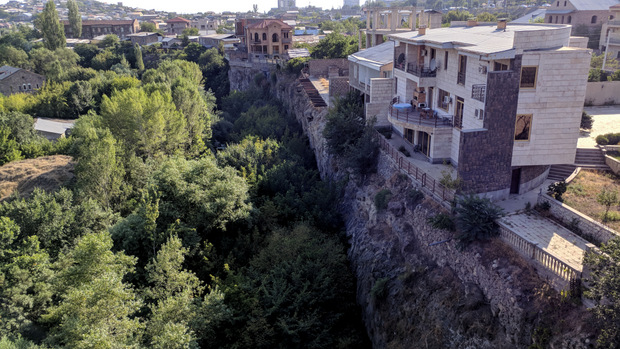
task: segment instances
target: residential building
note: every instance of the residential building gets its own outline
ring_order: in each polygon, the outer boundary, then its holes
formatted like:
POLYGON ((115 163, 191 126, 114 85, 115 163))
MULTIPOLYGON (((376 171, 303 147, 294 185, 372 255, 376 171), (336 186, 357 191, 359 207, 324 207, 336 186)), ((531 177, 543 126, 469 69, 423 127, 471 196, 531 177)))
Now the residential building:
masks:
POLYGON ((180 17, 176 17, 174 18, 166 21, 166 25, 167 33, 170 34, 181 35, 186 28, 190 28, 191 21, 187 19, 180 17))
POLYGON ((196 18, 191 21, 190 25, 192 28, 196 28, 201 32, 203 33, 209 31, 215 31, 217 30, 219 25, 219 21, 210 19, 208 18, 196 18))
POLYGON ((68 136, 69 133, 74 126, 75 122, 74 120, 62 120, 46 118, 35 118, 34 128, 36 132, 48 139, 48 140, 53 141, 68 136))
POLYGON ((278 0, 278 9, 281 10, 286 10, 295 9, 296 7, 296 0, 278 0))
POLYGON ((360 2, 359 0, 343 0, 343 7, 347 7, 350 8, 356 6, 358 6, 359 8, 360 2))
MULTIPOLYGON (((139 25, 138 20, 135 19, 131 20, 82 20, 82 33, 81 38, 86 39, 92 39, 97 36, 113 34, 117 35, 120 39, 125 39, 127 35, 137 33, 139 30, 139 25)), ((72 38, 74 37, 71 27, 68 20, 63 20, 64 30, 67 37, 72 38)))
POLYGON ((0 67, 0 93, 7 96, 17 93, 32 93, 42 87, 45 82, 45 76, 37 74, 24 69, 8 66, 4 66, 0 67))
POLYGON ((212 47, 218 48, 221 43, 224 47, 224 49, 234 49, 234 45, 239 43, 241 41, 233 34, 213 34, 211 35, 199 36, 199 44, 207 48, 214 48, 212 47))
POLYGON ((394 95, 393 63, 394 41, 388 41, 381 44, 358 52, 348 56, 349 66, 349 83, 350 87, 359 91, 364 103, 364 112, 367 120, 376 117, 378 125, 389 125, 387 115, 390 104, 394 95))
POLYGON ((614 58, 620 59, 620 4, 609 7, 609 19, 607 23, 603 25, 601 33, 600 43, 600 50, 603 51, 607 50, 609 56, 610 53, 614 58))
POLYGON ((463 184, 463 191, 482 194, 497 199, 505 198, 512 193, 523 193, 541 184, 547 176, 550 165, 574 163, 591 53, 584 45, 585 40, 572 40, 570 25, 528 24, 507 24, 503 20, 496 25, 479 25, 474 21, 468 21, 468 26, 431 29, 421 28, 417 31, 389 35, 394 42, 394 96, 398 104, 389 110, 388 119, 396 132, 419 149, 433 163, 447 162, 456 167, 456 171, 463 184))
POLYGON ((161 42, 163 38, 162 34, 155 32, 138 32, 140 33, 130 34, 126 37, 134 44, 138 44, 142 46, 147 45, 154 43, 161 42))
POLYGON ((282 21, 277 19, 265 19, 258 21, 254 21, 249 24, 245 25, 245 34, 244 36, 247 47, 247 51, 250 57, 256 57, 254 58, 281 56, 286 54, 289 49, 293 46, 292 40, 293 34, 293 28, 282 21))
POLYGON ((359 48, 362 49, 362 42, 365 41, 365 47, 369 48, 383 43, 384 36, 400 32, 408 32, 412 30, 416 27, 416 7, 412 6, 405 7, 392 7, 388 8, 382 7, 366 7, 363 10, 366 15, 366 28, 359 31, 359 48))

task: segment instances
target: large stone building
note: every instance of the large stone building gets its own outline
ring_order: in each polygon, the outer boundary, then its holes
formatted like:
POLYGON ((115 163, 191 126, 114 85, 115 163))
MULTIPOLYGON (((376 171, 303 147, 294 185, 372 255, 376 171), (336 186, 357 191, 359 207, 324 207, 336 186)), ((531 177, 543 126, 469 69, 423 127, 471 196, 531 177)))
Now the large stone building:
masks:
POLYGON ((190 28, 191 22, 190 20, 180 17, 176 17, 174 18, 166 21, 166 29, 168 34, 172 34, 179 35, 183 33, 183 32, 186 28, 190 28))
POLYGON ((591 53, 584 45, 585 40, 571 40, 570 25, 526 24, 511 25, 501 21, 496 25, 479 25, 474 21, 469 21, 467 26, 446 28, 428 29, 389 35, 394 42, 394 94, 397 104, 389 109, 388 120, 396 131, 421 151, 433 163, 449 162, 454 166, 466 192, 483 194, 493 198, 505 198, 511 193, 523 193, 542 183, 547 176, 550 165, 574 163, 591 53))
POLYGON ((620 60, 620 4, 610 7, 610 12, 609 19, 607 23, 603 25, 601 33, 600 44, 600 50, 603 51, 607 50, 608 54, 620 60))
POLYGON ((0 67, 0 93, 8 96, 9 95, 17 93, 32 93, 43 86, 45 82, 45 77, 41 75, 34 73, 24 69, 7 66, 0 67))
POLYGON ((247 51, 249 56, 254 58, 271 57, 280 57, 288 52, 289 48, 292 48, 293 27, 277 19, 264 19, 259 21, 252 21, 244 27, 244 39, 247 46, 247 51))
MULTIPOLYGON (((82 21, 82 33, 81 38, 88 39, 92 39, 98 36, 112 34, 116 34, 120 39, 125 39, 127 35, 137 33, 140 29, 138 20, 134 19, 132 20, 86 20, 82 21)), ((74 37, 68 20, 63 20, 64 30, 67 37, 72 38, 74 37)))
POLYGON ((295 9, 296 7, 296 0, 278 0, 278 9, 281 10, 286 10, 295 9))

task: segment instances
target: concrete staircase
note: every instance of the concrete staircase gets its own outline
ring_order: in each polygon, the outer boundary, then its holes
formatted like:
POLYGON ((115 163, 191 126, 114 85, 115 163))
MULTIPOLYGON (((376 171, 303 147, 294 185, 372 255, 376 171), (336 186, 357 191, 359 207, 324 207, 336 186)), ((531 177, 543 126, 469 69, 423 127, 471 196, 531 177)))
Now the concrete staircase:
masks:
POLYGON ((604 156, 602 152, 599 148, 577 148, 575 161, 575 165, 579 167, 592 169, 609 170, 609 167, 605 164, 605 160, 604 156))
POLYGON ((574 165, 567 164, 565 165, 552 165, 549 172, 547 179, 558 181, 566 180, 574 171, 577 167, 574 165))

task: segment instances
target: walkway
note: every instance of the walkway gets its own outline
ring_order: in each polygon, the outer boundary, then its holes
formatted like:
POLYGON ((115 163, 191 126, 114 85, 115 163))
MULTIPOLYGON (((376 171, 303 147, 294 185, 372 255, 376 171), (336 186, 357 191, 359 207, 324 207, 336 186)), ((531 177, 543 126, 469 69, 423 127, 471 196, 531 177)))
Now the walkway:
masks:
POLYGON ((586 107, 583 109, 592 116, 594 121, 592 130, 589 132, 582 132, 578 140, 578 148, 591 148, 596 146, 595 137, 601 134, 616 132, 620 132, 620 106, 615 106, 608 106, 586 107))
POLYGON ((327 106, 331 106, 329 94, 329 80, 314 77, 310 76, 308 78, 316 88, 320 95, 324 100, 327 105, 327 106), (326 84, 324 83, 327 82, 326 84))
POLYGON ((509 226, 511 230, 523 238, 537 245, 538 247, 579 271, 583 271, 583 258, 584 254, 587 249, 586 245, 588 242, 560 225, 548 219, 535 214, 518 213, 507 216, 499 220, 509 226))

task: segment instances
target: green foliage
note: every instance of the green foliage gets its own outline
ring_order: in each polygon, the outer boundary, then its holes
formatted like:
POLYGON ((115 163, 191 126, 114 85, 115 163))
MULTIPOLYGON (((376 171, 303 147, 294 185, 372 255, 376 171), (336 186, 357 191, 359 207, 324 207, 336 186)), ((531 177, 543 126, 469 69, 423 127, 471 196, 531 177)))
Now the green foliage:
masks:
POLYGON ((335 100, 334 107, 330 109, 326 117, 327 121, 323 133, 329 152, 335 155, 343 156, 348 149, 354 145, 361 136, 364 131, 365 122, 363 118, 363 107, 358 96, 354 91, 344 96, 335 100))
POLYGON ((229 66, 228 61, 224 59, 224 55, 215 48, 211 48, 201 53, 197 61, 201 69, 204 80, 205 90, 211 90, 219 102, 223 98, 229 94, 230 90, 230 83, 228 77, 229 66))
POLYGON ((98 45, 101 48, 112 48, 119 44, 120 40, 118 36, 114 34, 109 34, 104 37, 104 39, 99 42, 98 45))
POLYGON ((620 133, 606 133, 608 134, 598 135, 595 140, 598 145, 613 145, 620 144, 620 133))
POLYGON ((280 144, 272 139, 263 140, 256 136, 248 136, 239 143, 231 145, 217 154, 218 163, 223 166, 229 166, 235 168, 250 186, 255 186, 264 176, 267 170, 272 168, 280 161, 279 152, 280 144))
POLYGON ((437 229, 441 229, 449 231, 456 231, 456 226, 454 221, 450 215, 445 213, 440 213, 436 215, 428 218, 427 221, 433 228, 437 229))
POLYGON ((298 57, 290 60, 286 63, 285 67, 285 71, 290 74, 295 75, 299 75, 309 60, 309 58, 307 57, 298 57))
POLYGON ((593 125, 593 120, 592 116, 587 113, 588 112, 583 111, 582 114, 580 126, 581 129, 587 130, 591 130, 593 125))
POLYGON ((409 151, 403 146, 401 145, 398 149, 399 153, 400 152, 407 157, 410 157, 411 155, 409 151))
POLYGON ((605 81, 607 80, 605 72, 600 69, 590 69, 588 77, 588 82, 594 82, 605 81))
POLYGON ((492 203, 489 199, 480 197, 473 195, 467 195, 460 199, 456 208, 456 225, 458 232, 456 238, 461 246, 465 247, 472 242, 481 240, 485 240, 499 235, 499 226, 496 221, 501 217, 503 213, 502 209, 492 203))
MULTIPOLYGON (((453 21, 466 21, 470 18, 474 17, 472 14, 467 11, 456 10, 452 10, 442 16, 442 23, 450 23, 453 21)), ((479 21, 481 21, 480 18, 479 21)))
POLYGON ((617 191, 606 188, 603 188, 599 194, 598 194, 596 199, 599 204, 605 206, 605 211, 602 217, 603 222, 607 222, 609 219, 609 211, 612 206, 620 203, 617 191))
POLYGON ((64 48, 66 44, 66 39, 64 33, 64 29, 61 23, 53 1, 49 0, 45 5, 44 9, 38 17, 35 23, 36 28, 42 33, 44 46, 50 50, 55 50, 59 48, 64 48))
POLYGON ((452 190, 459 190, 462 186, 462 180, 459 178, 452 178, 452 174, 450 170, 445 169, 441 171, 442 176, 440 179, 440 184, 444 186, 446 188, 452 190))
POLYGON ((148 22, 145 21, 145 22, 140 23, 140 31, 143 32, 156 32, 157 30, 157 29, 154 23, 148 22))
POLYGON ((68 0, 67 3, 68 13, 68 17, 70 25, 74 38, 80 38, 82 34, 82 21, 80 13, 78 7, 76 0, 68 0))
POLYGON ((387 283, 389 282, 389 278, 388 277, 384 277, 384 278, 377 279, 373 285, 370 292, 371 297, 375 300, 384 299, 388 294, 388 290, 387 283))
POLYGON ((374 120, 365 127, 361 136, 347 151, 345 155, 345 163, 347 167, 351 168, 353 172, 364 176, 376 172, 378 160, 379 148, 376 131, 374 129, 374 120))
POLYGON ((415 205, 424 198, 424 194, 420 190, 414 189, 409 189, 407 192, 407 198, 408 202, 412 205, 415 205))
POLYGON ((199 35, 199 33, 198 28, 185 28, 182 33, 183 36, 195 36, 199 35))
POLYGON ((476 20, 479 22, 496 22, 497 20, 497 16, 488 12, 483 12, 476 15, 476 20))
MULTIPOLYGON (((605 57, 604 53, 599 54, 593 53, 590 63, 590 67, 593 69, 601 70, 602 68, 605 57)), ((620 69, 620 64, 614 55, 610 51, 607 55, 607 59, 605 63, 605 70, 616 70, 620 69)))
POLYGON ((588 280, 589 287, 585 292, 586 297, 590 298, 596 301, 596 305, 592 310, 596 323, 601 329, 598 339, 598 343, 600 347, 615 348, 620 341, 620 303, 620 239, 616 238, 601 246, 599 254, 597 251, 590 251, 586 253, 584 260, 584 264, 588 266, 590 270, 590 276, 588 280))
POLYGON ((560 202, 564 202, 563 201, 562 195, 566 192, 567 188, 567 185, 565 181, 558 181, 560 182, 555 182, 548 187, 547 192, 550 195, 560 202))
POLYGON ((19 148, 18 144, 11 136, 11 132, 9 128, 5 126, 0 126, 0 165, 13 161, 21 160, 23 157, 19 148))
POLYGON ((30 68, 30 64, 27 53, 23 49, 4 44, 5 45, 0 45, 0 65, 7 65, 26 69, 30 68))
POLYGON ((329 34, 316 45, 312 48, 311 53, 312 58, 317 59, 345 58, 349 55, 358 51, 358 46, 357 35, 353 36, 346 36, 339 33, 335 32, 329 34))
POLYGON ((388 189, 382 189, 375 195, 374 200, 375 208, 379 211, 381 211, 387 209, 389 201, 393 195, 391 191, 388 189))

